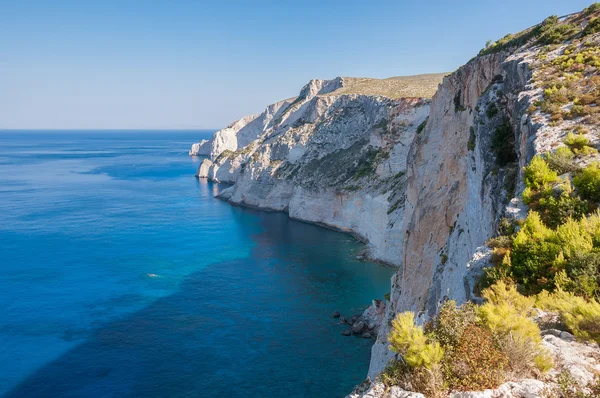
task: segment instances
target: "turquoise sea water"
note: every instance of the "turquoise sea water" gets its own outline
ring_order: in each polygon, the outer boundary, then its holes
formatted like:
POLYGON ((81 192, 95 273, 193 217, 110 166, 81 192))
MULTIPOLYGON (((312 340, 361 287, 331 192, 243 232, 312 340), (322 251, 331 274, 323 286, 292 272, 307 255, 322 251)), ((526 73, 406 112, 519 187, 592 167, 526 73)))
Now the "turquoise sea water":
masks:
POLYGON ((361 246, 349 236, 288 219, 285 214, 260 212, 231 206, 212 197, 223 187, 192 177, 200 159, 186 156, 191 143, 210 136, 210 132, 0 132, 0 385, 0 396, 15 397, 341 397, 366 376, 371 341, 340 335, 342 328, 330 315, 335 309, 347 314, 357 313, 374 298, 381 297, 388 291, 392 270, 354 259, 361 246))

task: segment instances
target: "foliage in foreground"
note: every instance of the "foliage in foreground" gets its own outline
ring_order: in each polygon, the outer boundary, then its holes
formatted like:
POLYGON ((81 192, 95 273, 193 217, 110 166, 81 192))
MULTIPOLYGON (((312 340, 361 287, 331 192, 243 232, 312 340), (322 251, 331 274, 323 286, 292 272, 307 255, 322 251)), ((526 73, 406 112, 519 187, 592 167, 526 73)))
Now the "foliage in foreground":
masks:
POLYGON ((548 371, 552 366, 552 360, 542 346, 539 328, 529 317, 535 301, 519 294, 514 287, 501 282, 484 292, 487 302, 480 307, 469 303, 458 307, 454 301, 447 301, 440 310, 439 314, 423 327, 415 325, 413 312, 406 312, 398 315, 392 324, 392 329, 389 335, 390 349, 400 354, 402 358, 391 363, 381 376, 381 380, 388 385, 398 385, 409 390, 421 392, 429 396, 443 396, 449 391, 468 391, 495 388, 511 378, 533 376, 548 371))
POLYGON ((591 340, 600 343, 600 304, 594 299, 588 301, 570 292, 566 292, 559 288, 556 292, 550 293, 546 291, 537 296, 537 303, 540 308, 550 311, 554 311, 559 313, 563 321, 576 336, 585 340, 591 340))
MULTIPOLYGON (((600 212, 591 210, 597 207, 600 200, 600 164, 593 163, 582 169, 576 169, 572 173, 573 184, 568 177, 562 178, 558 176, 557 165, 567 169, 567 158, 573 154, 570 149, 565 147, 561 151, 543 156, 536 156, 524 170, 524 179, 526 187, 523 193, 523 200, 532 209, 519 232, 511 232, 492 240, 488 244, 494 247, 494 258, 496 266, 487 270, 482 283, 484 287, 489 286, 500 280, 515 282, 523 294, 537 294, 544 290, 551 292, 559 285, 563 290, 588 299, 600 297, 600 212)), ((588 141, 574 135, 567 140, 572 148, 585 147, 588 141)))

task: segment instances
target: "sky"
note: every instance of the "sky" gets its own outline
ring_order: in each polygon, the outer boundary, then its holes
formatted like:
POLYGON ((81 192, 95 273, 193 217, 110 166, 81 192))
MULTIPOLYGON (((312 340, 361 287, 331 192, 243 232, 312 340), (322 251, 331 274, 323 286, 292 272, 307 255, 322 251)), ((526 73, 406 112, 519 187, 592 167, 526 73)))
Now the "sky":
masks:
POLYGON ((363 1, 345 0, 262 1, 120 0, 0 0, 0 129, 218 129, 245 115, 262 111, 267 104, 296 95, 311 78, 327 79, 342 76, 381 78, 416 74, 453 71, 475 55, 488 39, 493 40, 536 24, 551 14, 561 15, 578 11, 590 5, 593 0, 420 0, 363 1))

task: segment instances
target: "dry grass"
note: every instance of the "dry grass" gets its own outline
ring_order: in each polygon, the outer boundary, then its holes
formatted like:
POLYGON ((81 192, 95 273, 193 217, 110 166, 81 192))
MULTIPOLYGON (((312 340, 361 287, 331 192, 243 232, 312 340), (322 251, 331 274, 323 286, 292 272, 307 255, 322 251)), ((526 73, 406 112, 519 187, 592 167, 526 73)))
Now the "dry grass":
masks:
POLYGON ((411 97, 432 98, 443 78, 448 73, 441 73, 439 74, 427 74, 411 76, 393 77, 384 79, 364 78, 354 78, 344 77, 344 87, 326 95, 358 94, 382 96, 390 98, 404 98, 411 97))

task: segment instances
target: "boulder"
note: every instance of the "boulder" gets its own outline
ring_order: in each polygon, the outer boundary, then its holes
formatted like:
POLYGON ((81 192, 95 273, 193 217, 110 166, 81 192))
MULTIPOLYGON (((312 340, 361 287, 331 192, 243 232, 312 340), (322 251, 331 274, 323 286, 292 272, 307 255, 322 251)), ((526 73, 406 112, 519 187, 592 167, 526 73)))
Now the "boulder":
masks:
POLYGON ((352 334, 350 330, 346 329, 342 331, 341 334, 345 336, 350 336, 352 334))
POLYGON ((371 333, 367 332, 365 332, 360 336, 363 338, 370 338, 372 337, 371 333))
POLYGON ((360 334, 363 330, 365 327, 365 326, 364 322, 360 321, 355 323, 352 326, 352 332, 355 334, 360 334))
POLYGON ((339 311, 338 312, 337 310, 333 312, 332 317, 335 318, 340 318, 341 315, 339 311))
POLYGON ((547 385, 541 381, 532 379, 525 379, 518 382, 509 382, 502 384, 499 388, 492 390, 490 389, 482 391, 474 391, 455 393, 450 395, 451 398, 540 398, 547 387, 547 385))

